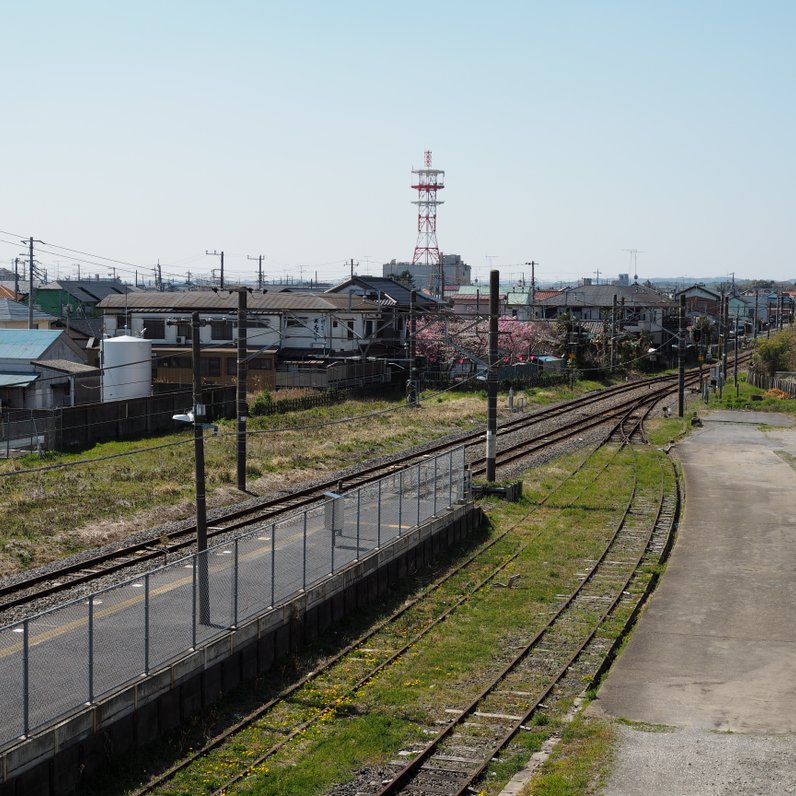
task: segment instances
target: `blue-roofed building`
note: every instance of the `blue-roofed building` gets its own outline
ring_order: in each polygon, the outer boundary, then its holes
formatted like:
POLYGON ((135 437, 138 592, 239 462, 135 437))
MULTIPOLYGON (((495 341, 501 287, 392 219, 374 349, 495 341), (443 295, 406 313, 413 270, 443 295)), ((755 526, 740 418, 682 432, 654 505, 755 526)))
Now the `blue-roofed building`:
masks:
POLYGON ((99 369, 87 365, 80 349, 63 330, 17 329, 0 329, 0 399, 3 409, 49 409, 97 400, 97 390, 99 382, 99 369))

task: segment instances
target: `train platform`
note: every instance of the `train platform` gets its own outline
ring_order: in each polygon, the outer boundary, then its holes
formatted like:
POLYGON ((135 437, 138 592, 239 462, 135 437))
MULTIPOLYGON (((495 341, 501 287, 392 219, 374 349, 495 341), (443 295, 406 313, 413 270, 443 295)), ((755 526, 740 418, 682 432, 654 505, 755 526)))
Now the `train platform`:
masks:
POLYGON ((796 435, 791 417, 769 413, 717 411, 703 417, 705 425, 675 447, 685 475, 685 510, 667 570, 633 634, 588 710, 589 714, 623 719, 614 772, 604 793, 614 796, 665 794, 796 794, 796 587, 796 435))

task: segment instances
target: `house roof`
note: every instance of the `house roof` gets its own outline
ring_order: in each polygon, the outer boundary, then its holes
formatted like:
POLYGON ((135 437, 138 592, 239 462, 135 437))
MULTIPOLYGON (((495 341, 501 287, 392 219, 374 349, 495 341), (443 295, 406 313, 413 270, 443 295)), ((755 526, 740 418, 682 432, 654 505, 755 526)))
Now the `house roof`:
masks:
POLYGON ((86 304, 95 304, 110 295, 123 295, 131 293, 136 293, 140 290, 115 280, 59 280, 39 286, 38 291, 64 291, 79 301, 86 304))
POLYGON ((535 301, 541 301, 556 295, 558 295, 563 291, 559 290, 536 290, 535 295, 535 301))
MULTIPOLYGON (((27 321, 29 314, 29 310, 28 305, 14 300, 10 298, 0 298, 0 322, 5 321, 27 321)), ((39 311, 34 308, 33 313, 33 321, 43 321, 41 320, 53 321, 57 320, 53 315, 39 311)))
POLYGON ((0 329, 0 359, 18 359, 28 361, 40 358, 53 344, 63 332, 59 330, 0 329))
POLYGON ((33 360, 31 364, 57 371, 77 375, 87 375, 91 373, 99 373, 99 369, 86 364, 63 359, 54 359, 52 360, 33 360))
MULTIPOLYGON (((140 292, 127 295, 108 295, 97 305, 101 310, 124 309, 134 312, 166 312, 183 313, 197 311, 233 313, 237 311, 238 296, 236 291, 230 292, 224 290, 207 291, 162 292, 140 292)), ((349 294, 290 292, 268 292, 264 293, 252 292, 247 297, 247 307, 248 311, 275 312, 291 311, 328 312, 342 312, 350 309, 356 312, 377 311, 377 303, 354 295, 349 300, 349 294)))
POLYGON ((608 285, 586 285, 569 288, 544 299, 537 299, 537 304, 563 307, 572 306, 611 307, 615 295, 620 302, 624 298, 625 306, 674 306, 673 302, 665 295, 653 289, 637 284, 628 286, 608 285))
MULTIPOLYGON (((74 336, 76 335, 88 338, 92 337, 99 338, 102 336, 103 328, 103 323, 101 318, 79 318, 71 317, 68 321, 70 335, 74 336)), ((59 322, 59 328, 66 328, 67 322, 62 319, 59 322)))
MULTIPOLYGON (((344 291, 351 286, 356 286, 377 296, 377 301, 385 296, 389 298, 394 305, 408 308, 411 303, 411 294, 412 288, 389 277, 369 276, 362 276, 357 275, 323 292, 325 294, 334 294, 344 291)), ((416 303, 429 308, 437 306, 441 303, 435 298, 416 289, 416 303)))
POLYGON ((719 293, 708 288, 704 285, 699 284, 695 284, 687 288, 675 292, 675 298, 679 298, 679 296, 684 294, 688 297, 697 296, 704 297, 709 299, 718 301, 721 297, 719 293))
POLYGON ((14 386, 23 387, 28 385, 40 377, 38 373, 13 372, 5 371, 0 371, 0 387, 9 387, 14 386))

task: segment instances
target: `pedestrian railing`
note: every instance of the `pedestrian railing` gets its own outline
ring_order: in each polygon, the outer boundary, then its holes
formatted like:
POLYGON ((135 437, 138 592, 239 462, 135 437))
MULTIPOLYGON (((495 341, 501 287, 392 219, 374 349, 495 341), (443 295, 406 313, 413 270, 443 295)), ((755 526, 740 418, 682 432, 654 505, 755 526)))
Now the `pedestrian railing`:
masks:
POLYGON ((231 631, 244 621, 262 615, 464 499, 467 487, 464 448, 458 448, 344 494, 329 493, 321 503, 287 519, 262 525, 251 532, 123 582, 0 629, 0 670, 4 687, 0 693, 0 745, 27 736, 231 631))

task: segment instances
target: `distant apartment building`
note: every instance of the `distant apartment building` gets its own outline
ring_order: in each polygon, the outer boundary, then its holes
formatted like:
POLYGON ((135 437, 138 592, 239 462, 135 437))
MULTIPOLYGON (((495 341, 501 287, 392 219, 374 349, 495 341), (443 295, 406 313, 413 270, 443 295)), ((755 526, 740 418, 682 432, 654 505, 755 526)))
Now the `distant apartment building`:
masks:
MULTIPOLYGON (((433 265, 406 262, 392 261, 383 265, 383 276, 398 279, 407 272, 411 277, 414 285, 418 290, 431 289, 433 284, 433 265)), ((456 292, 461 285, 471 285, 471 266, 463 262, 461 256, 457 254, 443 254, 443 265, 445 294, 456 292)))

